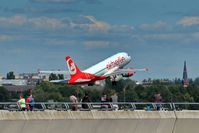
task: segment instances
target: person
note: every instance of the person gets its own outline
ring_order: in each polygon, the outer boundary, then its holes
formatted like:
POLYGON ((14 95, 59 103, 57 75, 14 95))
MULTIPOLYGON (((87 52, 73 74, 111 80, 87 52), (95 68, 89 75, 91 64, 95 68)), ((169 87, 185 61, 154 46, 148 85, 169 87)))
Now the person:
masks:
POLYGON ((85 103, 83 104, 82 104, 82 108, 85 109, 89 109, 89 107, 87 103, 91 102, 90 98, 88 94, 89 93, 85 93, 84 97, 82 99, 82 103, 85 103))
POLYGON ((28 112, 30 109, 30 95, 26 100, 26 108, 28 112))
POLYGON ((78 93, 74 92, 73 93, 69 98, 69 99, 72 104, 71 103, 72 111, 77 111, 77 107, 78 109, 77 105, 78 101, 77 98, 77 94, 78 93))
POLYGON ((106 108, 107 109, 109 105, 103 103, 109 102, 108 101, 108 99, 106 94, 104 93, 102 93, 101 100, 101 104, 102 102, 101 108, 106 108))
POLYGON ((28 97, 30 98, 30 102, 29 107, 30 111, 33 111, 35 103, 34 99, 32 95, 32 94, 28 97))
POLYGON ((117 101, 118 103, 118 97, 116 92, 115 91, 111 97, 113 104, 113 108, 116 110, 118 110, 118 106, 117 101))
POLYGON ((156 92, 155 96, 154 94, 155 100, 155 101, 157 104, 156 103, 157 108, 157 111, 159 111, 161 107, 160 101, 161 102, 162 101, 162 97, 160 93, 158 92, 156 92))
POLYGON ((25 97, 24 99, 22 95, 20 95, 20 99, 16 102, 19 104, 21 111, 25 111, 26 109, 25 97))

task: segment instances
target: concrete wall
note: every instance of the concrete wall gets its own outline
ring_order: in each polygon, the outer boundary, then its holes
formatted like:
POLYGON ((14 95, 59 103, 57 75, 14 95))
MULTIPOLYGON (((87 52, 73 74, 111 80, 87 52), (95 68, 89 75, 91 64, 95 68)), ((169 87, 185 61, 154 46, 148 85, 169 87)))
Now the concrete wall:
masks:
POLYGON ((174 112, 176 113, 176 122, 174 130, 174 133, 199 133, 199 111, 182 111, 178 112, 174 112))
POLYGON ((199 112, 190 111, 188 112, 183 111, 179 112, 167 111, 162 111, 158 112, 154 111, 149 112, 143 111, 84 111, 86 112, 80 111, 74 112, 70 111, 60 112, 55 111, 33 112, 14 112, 0 111, 0 133, 199 133, 199 112))

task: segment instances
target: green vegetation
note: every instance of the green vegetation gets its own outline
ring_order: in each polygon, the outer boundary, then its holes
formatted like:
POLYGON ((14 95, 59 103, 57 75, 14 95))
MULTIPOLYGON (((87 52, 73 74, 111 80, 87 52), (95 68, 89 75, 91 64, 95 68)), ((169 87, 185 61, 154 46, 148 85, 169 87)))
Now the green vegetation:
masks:
MULTIPOLYGON (((53 84, 48 82, 44 82, 37 86, 33 91, 33 97, 34 95, 36 101, 39 102, 46 102, 49 100, 53 100, 56 102, 65 102, 69 101, 69 97, 75 90, 78 94, 78 99, 80 100, 83 96, 87 92, 91 98, 92 102, 99 102, 102 94, 104 92, 109 96, 111 96, 115 91, 118 95, 118 99, 120 102, 124 101, 124 93, 125 95, 125 100, 128 102, 153 102, 154 100, 154 94, 158 92, 161 94, 163 102, 199 102, 199 78, 194 79, 196 80, 190 80, 192 81, 188 87, 184 88, 181 84, 179 79, 177 79, 173 81, 165 80, 150 80, 152 79, 145 80, 144 85, 138 85, 133 81, 129 79, 119 81, 116 86, 112 85, 110 80, 108 79, 106 80, 106 84, 104 90, 100 90, 95 86, 82 88, 79 86, 74 86, 63 84, 53 84)), ((18 99, 19 95, 19 93, 13 92, 8 92, 5 88, 1 87, 0 88, 0 101, 14 101, 10 99, 18 99)), ((29 92, 28 91, 23 93, 25 98, 28 96, 29 92)))
POLYGON ((9 97, 9 93, 5 88, 1 87, 0 88, 0 101, 5 102, 9 97))

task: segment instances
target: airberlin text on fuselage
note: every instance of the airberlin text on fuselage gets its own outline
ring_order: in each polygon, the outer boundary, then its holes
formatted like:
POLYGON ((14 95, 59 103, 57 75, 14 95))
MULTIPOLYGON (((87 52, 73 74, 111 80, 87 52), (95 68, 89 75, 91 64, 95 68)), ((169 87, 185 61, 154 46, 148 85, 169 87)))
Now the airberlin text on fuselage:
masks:
POLYGON ((114 61, 110 61, 106 66, 107 69, 109 70, 115 67, 115 66, 119 66, 121 64, 125 62, 125 58, 122 56, 123 57, 119 57, 114 61))

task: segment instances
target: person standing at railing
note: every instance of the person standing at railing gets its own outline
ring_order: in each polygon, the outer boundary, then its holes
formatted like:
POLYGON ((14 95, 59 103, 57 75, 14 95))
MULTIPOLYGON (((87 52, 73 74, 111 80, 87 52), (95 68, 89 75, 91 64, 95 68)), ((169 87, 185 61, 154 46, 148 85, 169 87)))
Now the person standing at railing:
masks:
POLYGON ((21 111, 25 111, 26 109, 25 97, 24 99, 22 95, 20 95, 20 100, 17 101, 18 105, 19 104, 21 111))
POLYGON ((71 105, 72 111, 77 111, 78 105, 77 107, 78 102, 77 97, 77 93, 76 92, 72 92, 74 93, 69 97, 70 101, 72 104, 71 105))
POLYGON ((102 96, 101 96, 101 103, 102 103, 101 108, 104 109, 104 108, 107 109, 109 107, 109 104, 107 104, 107 102, 109 102, 107 95, 105 93, 102 93, 102 96), (106 104, 105 104, 106 103, 106 104))
POLYGON ((156 92, 155 96, 154 94, 155 100, 155 101, 157 104, 156 103, 157 109, 158 112, 161 108, 161 104, 160 104, 162 101, 162 97, 160 93, 158 92, 156 92))
POLYGON ((32 93, 29 97, 30 98, 30 102, 29 107, 30 107, 30 111, 33 111, 35 105, 35 101, 33 95, 32 97, 32 93))
POLYGON ((85 109, 89 109, 88 103, 91 102, 90 98, 88 94, 89 93, 85 93, 84 97, 82 99, 82 108, 85 109))
POLYGON ((30 95, 26 100, 26 108, 28 112, 30 109, 30 95))
POLYGON ((113 108, 116 110, 118 110, 118 104, 117 106, 118 98, 117 93, 115 91, 111 97, 113 104, 113 108))

